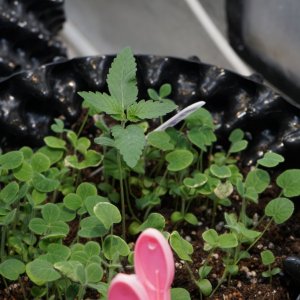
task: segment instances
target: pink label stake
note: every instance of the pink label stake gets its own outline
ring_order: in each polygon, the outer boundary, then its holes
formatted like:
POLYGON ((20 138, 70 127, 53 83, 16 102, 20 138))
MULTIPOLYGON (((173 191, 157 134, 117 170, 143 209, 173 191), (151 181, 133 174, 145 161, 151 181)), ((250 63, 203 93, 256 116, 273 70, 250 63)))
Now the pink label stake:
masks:
POLYGON ((173 254, 168 243, 162 234, 156 229, 149 228, 140 235, 136 243, 134 257, 135 275, 118 274, 112 281, 108 293, 108 300, 170 300, 171 298, 170 289, 174 276, 175 271, 173 254))

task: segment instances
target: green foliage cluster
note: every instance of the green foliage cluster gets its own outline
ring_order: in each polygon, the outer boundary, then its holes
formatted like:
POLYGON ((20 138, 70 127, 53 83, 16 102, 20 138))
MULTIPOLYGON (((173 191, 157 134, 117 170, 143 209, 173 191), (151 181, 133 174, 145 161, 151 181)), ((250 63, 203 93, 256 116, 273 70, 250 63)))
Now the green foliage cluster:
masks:
MULTIPOLYGON (((30 296, 23 287, 24 299, 84 299, 87 289, 95 289, 100 295, 100 299, 106 299, 108 285, 117 272, 132 269, 133 245, 127 237, 136 235, 150 226, 163 232, 179 259, 183 261, 200 293, 200 297, 212 295, 224 281, 239 273, 239 262, 251 256, 251 249, 271 226, 284 223, 292 215, 294 208, 293 202, 288 198, 300 196, 300 169, 288 170, 277 176, 276 183, 281 191, 277 197, 268 203, 258 224, 247 213, 248 204, 257 205, 261 194, 270 186, 270 175, 267 170, 276 166, 284 160, 281 155, 268 151, 244 177, 238 166, 237 155, 248 146, 243 131, 237 128, 229 136, 229 146, 227 151, 213 152, 216 139, 213 118, 207 110, 201 108, 187 117, 180 128, 169 128, 164 131, 151 131, 148 120, 157 119, 163 123, 162 117, 178 108, 169 97, 172 91, 170 84, 163 84, 158 92, 153 89, 148 90, 148 100, 138 100, 135 59, 130 49, 126 47, 113 61, 107 77, 108 93, 80 92, 86 113, 78 132, 65 128, 63 120, 57 118, 51 128, 55 135, 44 137, 45 145, 37 150, 26 147, 0 155, 0 198, 1 254, 0 273, 5 284, 17 280, 23 286, 22 276, 27 275, 33 284, 30 296), (201 207, 210 212, 211 228, 203 232, 204 250, 209 252, 196 276, 188 265, 193 262, 194 245, 182 237, 179 231, 166 232, 166 224, 172 221, 175 228, 180 222, 192 226, 199 227, 199 214, 193 209, 201 207), (216 251, 223 253, 224 273, 214 288, 208 276, 213 269, 209 260, 216 251), (218 207, 239 207, 233 200, 232 194, 237 194, 242 206, 234 213, 224 213, 225 229, 218 233, 214 227, 218 207), (89 117, 93 119, 99 134, 93 141, 82 135, 89 117), (165 217, 157 211, 164 205, 171 207, 172 213, 165 217)), ((274 255, 263 250, 262 261, 269 269, 261 275, 272 278, 278 272, 278 268, 270 268, 275 260, 274 255)), ((189 293, 184 288, 173 288, 172 299, 190 299, 189 293)))

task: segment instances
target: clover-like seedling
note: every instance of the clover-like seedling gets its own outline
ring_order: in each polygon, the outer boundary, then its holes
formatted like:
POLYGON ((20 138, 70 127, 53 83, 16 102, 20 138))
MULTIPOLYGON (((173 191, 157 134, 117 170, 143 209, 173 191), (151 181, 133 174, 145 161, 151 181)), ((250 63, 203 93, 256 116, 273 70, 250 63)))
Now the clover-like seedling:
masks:
POLYGON ((209 296, 211 294, 212 290, 212 285, 210 281, 207 278, 213 267, 205 265, 201 267, 200 267, 198 272, 199 276, 199 281, 198 279, 197 284, 201 293, 205 296, 209 296))
POLYGON ((218 248, 224 249, 228 249, 236 247, 238 245, 238 241, 235 234, 231 233, 226 233, 219 235, 218 234, 214 229, 210 229, 205 231, 202 235, 203 240, 205 241, 204 250, 207 251, 218 248))
POLYGON ((272 276, 276 275, 276 274, 280 273, 281 269, 277 267, 273 268, 272 269, 272 265, 275 261, 275 258, 273 253, 269 250, 265 250, 260 253, 262 262, 264 265, 268 267, 268 271, 264 271, 262 274, 263 277, 270 278, 270 283, 272 283, 272 276))

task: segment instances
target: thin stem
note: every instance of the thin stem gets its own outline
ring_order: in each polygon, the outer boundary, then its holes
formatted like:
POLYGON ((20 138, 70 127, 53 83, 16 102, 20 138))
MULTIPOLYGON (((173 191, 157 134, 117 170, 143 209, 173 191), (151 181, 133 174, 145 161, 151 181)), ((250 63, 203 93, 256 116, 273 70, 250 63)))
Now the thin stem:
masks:
POLYGON ((246 212, 247 202, 245 198, 246 197, 242 197, 242 203, 241 212, 239 217, 239 221, 243 221, 242 222, 245 226, 246 222, 246 212))
POLYGON ((130 213, 133 219, 134 219, 138 222, 140 222, 140 221, 136 215, 135 214, 131 205, 131 202, 129 198, 129 185, 128 180, 125 179, 125 189, 126 195, 127 205, 130 213))
POLYGON ((1 262, 3 262, 6 255, 5 250, 5 246, 6 234, 6 230, 5 226, 2 226, 1 235, 1 262))
POLYGON ((85 286, 81 285, 80 284, 80 288, 78 294, 78 300, 84 299, 83 298, 85 294, 85 286))
POLYGON ((228 272, 226 268, 226 266, 224 270, 224 271, 220 280, 219 281, 217 285, 210 295, 211 298, 223 283, 225 279, 227 276, 228 272))
POLYGON ((18 279, 21 289, 23 295, 23 299, 26 300, 27 300, 26 293, 23 283, 21 278, 19 277, 18 279))
POLYGON ((261 234, 261 235, 258 236, 254 241, 247 249, 246 251, 248 252, 258 241, 265 233, 269 228, 272 223, 273 219, 271 219, 261 234))
POLYGON ((77 137, 79 137, 82 132, 82 131, 86 124, 88 119, 89 114, 89 110, 87 110, 86 114, 82 123, 79 130, 78 129, 77 137))
POLYGON ((125 211, 125 199, 123 181, 122 172, 121 157, 119 152, 118 151, 117 158, 119 171, 120 177, 120 185, 121 201, 121 205, 122 223, 122 237, 125 241, 126 237, 126 223, 125 216, 126 218, 125 211))

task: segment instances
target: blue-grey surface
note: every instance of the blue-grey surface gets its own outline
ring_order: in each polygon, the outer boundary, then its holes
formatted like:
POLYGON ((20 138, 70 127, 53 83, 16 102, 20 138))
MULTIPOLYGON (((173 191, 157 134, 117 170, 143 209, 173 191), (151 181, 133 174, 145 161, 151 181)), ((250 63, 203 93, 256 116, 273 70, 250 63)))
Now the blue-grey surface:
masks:
MULTIPOLYGON (((193 14, 187 5, 184 0, 72 0, 66 0, 66 7, 67 17, 71 24, 81 32, 100 54, 114 53, 119 51, 123 47, 128 46, 132 47, 135 53, 146 54, 152 54, 176 56, 185 58, 194 55, 198 56, 202 61, 227 68, 232 68, 210 39, 193 14)), ((224 4, 225 0, 202 0, 201 2, 209 13, 222 32, 226 32, 224 17, 225 15, 224 4)))

